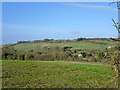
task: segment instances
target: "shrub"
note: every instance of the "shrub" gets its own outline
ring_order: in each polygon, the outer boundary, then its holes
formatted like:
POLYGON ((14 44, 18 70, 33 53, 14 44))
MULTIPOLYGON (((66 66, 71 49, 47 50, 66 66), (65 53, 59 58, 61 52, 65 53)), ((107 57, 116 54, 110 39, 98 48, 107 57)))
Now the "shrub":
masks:
POLYGON ((73 52, 73 54, 77 52, 75 49, 73 52))
POLYGON ((78 38, 77 37, 76 42, 83 40, 83 38, 78 38))
POLYGON ((84 58, 85 58, 87 54, 85 52, 81 52, 81 53, 83 57, 84 58))
POLYGON ((66 46, 62 48, 64 52, 65 51, 69 50, 73 47, 68 46, 66 46))
POLYGON ((98 58, 101 59, 104 57, 104 53, 103 52, 99 52, 101 53, 98 53, 98 58))
POLYGON ((25 60, 25 55, 23 54, 18 54, 17 56, 17 60, 25 60))

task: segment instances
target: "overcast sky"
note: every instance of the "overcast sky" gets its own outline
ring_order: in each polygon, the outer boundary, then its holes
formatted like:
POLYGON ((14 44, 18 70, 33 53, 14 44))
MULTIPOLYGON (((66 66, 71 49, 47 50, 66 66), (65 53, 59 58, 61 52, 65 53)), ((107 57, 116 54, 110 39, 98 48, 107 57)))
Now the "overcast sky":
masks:
POLYGON ((67 3, 43 2, 35 3, 31 2, 11 3, 13 2, 6 3, 8 2, 2 4, 2 26, 3 24, 2 31, 2 42, 3 44, 14 43, 18 41, 29 40, 41 40, 46 38, 53 39, 73 39, 81 37, 86 38, 104 38, 117 37, 117 31, 114 27, 112 22, 112 18, 116 20, 117 22, 117 14, 116 4, 111 5, 107 5, 110 3, 104 2, 99 3, 101 2, 77 3, 71 3, 65 2, 67 3))

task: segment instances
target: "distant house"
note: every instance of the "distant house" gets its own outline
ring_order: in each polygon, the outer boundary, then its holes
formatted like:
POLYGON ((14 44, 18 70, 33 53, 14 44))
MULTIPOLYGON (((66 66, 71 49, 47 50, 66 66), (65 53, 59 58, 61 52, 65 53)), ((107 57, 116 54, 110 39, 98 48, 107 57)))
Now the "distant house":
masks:
POLYGON ((110 49, 114 47, 115 46, 108 46, 107 49, 110 49))
POLYGON ((82 57, 82 54, 78 54, 78 57, 82 57))

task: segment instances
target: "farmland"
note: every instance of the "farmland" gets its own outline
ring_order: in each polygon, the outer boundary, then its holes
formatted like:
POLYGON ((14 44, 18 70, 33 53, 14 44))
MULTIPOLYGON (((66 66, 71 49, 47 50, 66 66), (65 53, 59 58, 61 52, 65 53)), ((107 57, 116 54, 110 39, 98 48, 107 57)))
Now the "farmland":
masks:
POLYGON ((22 43, 14 46, 15 49, 18 50, 32 50, 30 49, 34 50, 39 49, 43 49, 44 46, 52 47, 57 46, 61 47, 61 48, 65 46, 70 46, 74 48, 72 49, 91 49, 102 50, 109 46, 115 46, 117 43, 110 41, 102 41, 98 40, 100 41, 94 41, 95 42, 101 42, 106 43, 106 45, 98 43, 99 44, 93 43, 93 41, 87 41, 73 42, 69 42, 55 43, 42 42, 38 43, 22 43))
POLYGON ((109 66, 106 66, 102 64, 89 63, 83 62, 85 63, 65 62, 46 61, 19 61, 3 60, 2 62, 3 72, 2 76, 3 82, 2 81, 3 88, 42 88, 114 88, 115 84, 113 74, 113 72, 109 66))

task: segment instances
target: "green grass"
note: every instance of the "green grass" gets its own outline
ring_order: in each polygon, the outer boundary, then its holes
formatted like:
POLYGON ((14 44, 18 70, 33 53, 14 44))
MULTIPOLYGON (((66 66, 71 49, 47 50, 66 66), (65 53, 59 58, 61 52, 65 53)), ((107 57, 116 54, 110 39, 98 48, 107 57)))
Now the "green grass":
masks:
POLYGON ((68 46, 74 47, 72 48, 75 49, 79 49, 77 48, 82 49, 98 49, 102 50, 107 47, 112 45, 116 45, 116 43, 108 41, 103 41, 108 44, 106 45, 101 44, 97 44, 90 42, 85 41, 82 41, 78 42, 70 42, 56 43, 47 43, 43 42, 39 43, 25 43, 16 45, 13 47, 17 50, 29 50, 33 49, 31 50, 39 49, 43 49, 44 46, 52 47, 57 46, 63 47, 67 45, 68 46))
POLYGON ((3 83, 2 81, 3 88, 114 88, 114 82, 111 84, 108 83, 112 80, 113 80, 113 72, 109 66, 107 66, 100 64, 83 63, 67 62, 61 62, 37 61, 7 61, 9 60, 5 61, 6 60, 2 61, 2 69, 3 69, 2 73, 3 73, 2 79, 3 83), (106 84, 107 82, 108 84, 106 84))

